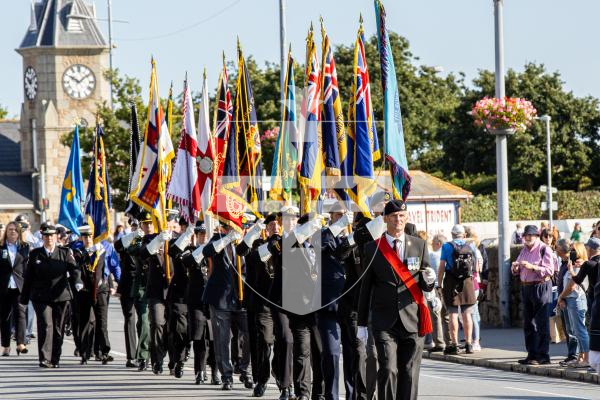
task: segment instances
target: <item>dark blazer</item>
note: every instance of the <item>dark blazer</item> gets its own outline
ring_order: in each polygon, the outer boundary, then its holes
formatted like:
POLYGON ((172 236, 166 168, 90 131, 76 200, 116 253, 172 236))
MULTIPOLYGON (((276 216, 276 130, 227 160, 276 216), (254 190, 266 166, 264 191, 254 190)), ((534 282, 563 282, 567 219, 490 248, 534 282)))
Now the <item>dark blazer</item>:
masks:
POLYGON ((186 304, 186 297, 189 280, 187 269, 183 262, 183 256, 188 253, 194 250, 194 247, 188 246, 182 251, 179 247, 175 246, 175 241, 172 241, 169 248, 169 255, 173 261, 171 266, 172 272, 172 278, 169 284, 167 296, 167 300, 172 303, 186 304))
POLYGON ((91 257, 87 251, 83 248, 78 250, 73 250, 74 256, 80 270, 81 280, 83 282, 84 286, 80 293, 89 293, 90 295, 99 293, 108 290, 103 287, 108 285, 102 285, 99 288, 99 283, 102 282, 104 265, 104 251, 98 258, 95 270, 92 271, 93 264, 91 257))
POLYGON ((64 247, 56 246, 52 254, 48 255, 44 247, 33 249, 29 254, 28 263, 24 281, 22 294, 20 300, 22 304, 27 304, 29 300, 42 303, 49 303, 67 301, 73 298, 69 283, 69 279, 74 286, 77 283, 82 283, 80 276, 80 271, 75 260, 71 249, 64 247))
MULTIPOLYGON (((147 274, 146 295, 148 299, 166 300, 169 283, 166 273, 166 265, 161 263, 157 254, 150 255, 147 249, 147 246, 153 238, 157 236, 156 234, 152 235, 146 235, 144 238, 144 244, 139 253, 140 260, 147 266, 147 274)), ((173 272, 173 261, 169 253, 170 263, 170 273, 172 278, 173 272)), ((176 239, 172 239, 169 243, 169 247, 170 249, 176 239)))
MULTIPOLYGON (((412 296, 383 255, 377 248, 377 242, 370 242, 365 245, 363 261, 363 268, 367 268, 361 284, 358 312, 358 326, 367 326, 370 318, 373 329, 378 331, 390 329, 399 318, 407 333, 418 333, 419 321, 418 306, 414 301, 412 296)), ((434 284, 428 285, 422 280, 421 271, 429 266, 429 256, 426 243, 421 239, 413 236, 405 235, 404 252, 404 264, 409 257, 420 257, 420 270, 410 271, 422 291, 433 291, 434 284)))
POLYGON ((337 311, 338 307, 338 302, 343 292, 345 286, 346 274, 345 261, 353 250, 345 237, 334 237, 329 229, 324 229, 321 234, 321 244, 322 248, 321 255, 322 262, 321 281, 321 304, 326 307, 322 310, 333 311, 337 311))
POLYGON ((186 289, 186 303, 189 306, 201 306, 204 304, 202 300, 207 279, 207 277, 203 269, 208 269, 208 261, 205 257, 198 265, 195 260, 192 254, 196 247, 191 245, 181 256, 182 265, 186 268, 188 277, 188 285, 186 289))
POLYGON ((261 311, 264 307, 268 307, 269 303, 265 299, 269 299, 269 294, 273 280, 273 272, 272 261, 263 262, 260 258, 258 251, 258 247, 268 242, 260 237, 253 244, 252 249, 243 241, 235 248, 239 255, 244 256, 246 268, 245 295, 246 300, 245 303, 249 311, 261 311))
POLYGON ((14 263, 11 262, 7 244, 0 246, 0 296, 4 295, 7 291, 11 276, 13 277, 19 291, 22 292, 24 276, 26 269, 30 249, 28 244, 26 243, 17 246, 14 263))
MULTIPOLYGON (((121 276, 117 290, 121 297, 128 298, 134 298, 134 283, 138 266, 138 260, 126 249, 123 246, 122 240, 118 239, 114 244, 115 249, 119 255, 121 267, 121 276)), ((141 238, 136 240, 141 240, 141 238)))
MULTIPOLYGON (((217 232, 205 246, 203 250, 204 257, 210 258, 209 264, 210 274, 204 292, 203 299, 203 303, 214 307, 218 310, 227 311, 232 311, 241 310, 243 305, 239 299, 238 277, 235 264, 236 260, 232 260, 226 256, 227 248, 217 254, 213 245, 214 241, 226 236, 217 232)), ((244 260, 242 257, 242 274, 245 274, 244 260)), ((229 244, 230 247, 233 248, 233 244, 229 244)))

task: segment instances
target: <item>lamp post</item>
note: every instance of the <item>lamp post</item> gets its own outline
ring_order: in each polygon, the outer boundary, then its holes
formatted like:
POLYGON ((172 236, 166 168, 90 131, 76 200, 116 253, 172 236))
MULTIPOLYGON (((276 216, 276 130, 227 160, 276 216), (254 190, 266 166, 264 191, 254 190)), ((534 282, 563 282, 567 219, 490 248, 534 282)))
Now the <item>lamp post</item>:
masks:
POLYGON ((546 197, 549 220, 549 227, 552 228, 553 224, 553 215, 552 204, 553 200, 552 195, 552 184, 551 161, 551 144, 550 125, 551 117, 548 115, 544 115, 537 118, 537 119, 545 123, 546 133, 546 144, 547 166, 547 186, 546 197))
MULTIPOLYGON (((507 162, 507 133, 502 134, 496 134, 496 152, 497 186, 498 226, 499 239, 498 246, 500 318, 504 329, 511 326, 510 315, 510 242, 509 219, 508 179, 507 162)), ((505 97, 504 64, 503 19, 503 0, 494 0, 495 40, 495 97, 500 99, 505 97)))

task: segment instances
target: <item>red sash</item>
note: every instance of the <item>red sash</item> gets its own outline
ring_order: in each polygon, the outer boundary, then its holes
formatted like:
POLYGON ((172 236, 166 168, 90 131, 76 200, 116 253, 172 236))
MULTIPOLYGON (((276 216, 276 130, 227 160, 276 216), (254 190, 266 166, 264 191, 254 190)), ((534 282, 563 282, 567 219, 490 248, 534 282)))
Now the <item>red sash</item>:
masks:
POLYGON ((383 235, 382 237, 377 240, 378 248, 393 270, 409 291, 419 308, 419 336, 424 336, 432 332, 432 324, 430 314, 422 291, 408 269, 389 244, 383 235))

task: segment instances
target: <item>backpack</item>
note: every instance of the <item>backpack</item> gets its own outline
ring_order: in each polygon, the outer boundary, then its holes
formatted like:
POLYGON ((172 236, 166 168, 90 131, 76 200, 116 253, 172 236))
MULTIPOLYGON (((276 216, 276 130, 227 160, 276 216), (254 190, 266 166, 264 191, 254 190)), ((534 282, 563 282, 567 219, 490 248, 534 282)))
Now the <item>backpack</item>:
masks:
POLYGON ((456 278, 461 281, 465 280, 467 278, 472 276, 475 270, 476 256, 470 243, 465 243, 461 245, 454 242, 450 242, 453 248, 453 264, 449 272, 456 278))

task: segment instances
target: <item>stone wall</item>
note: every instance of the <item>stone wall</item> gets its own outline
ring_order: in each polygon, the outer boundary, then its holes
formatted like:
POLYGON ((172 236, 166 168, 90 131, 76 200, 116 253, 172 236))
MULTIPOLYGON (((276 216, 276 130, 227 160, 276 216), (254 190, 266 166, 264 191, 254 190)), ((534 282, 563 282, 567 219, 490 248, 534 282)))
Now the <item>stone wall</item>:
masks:
MULTIPOLYGON (((479 304, 479 308, 482 324, 489 327, 500 327, 502 322, 500 316, 499 286, 498 263, 498 247, 487 247, 489 271, 487 294, 487 300, 479 304)), ((517 327, 522 326, 522 313, 519 278, 511 275, 510 286, 511 286, 510 303, 509 302, 511 321, 511 325, 517 327)), ((523 246, 511 246, 511 262, 515 260, 519 254, 523 246)))

